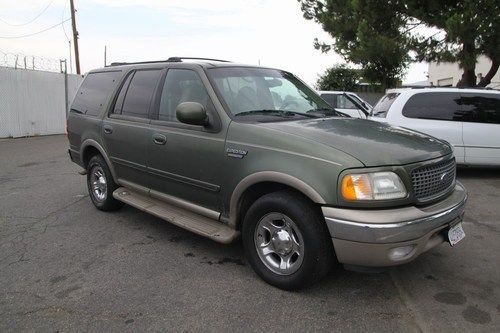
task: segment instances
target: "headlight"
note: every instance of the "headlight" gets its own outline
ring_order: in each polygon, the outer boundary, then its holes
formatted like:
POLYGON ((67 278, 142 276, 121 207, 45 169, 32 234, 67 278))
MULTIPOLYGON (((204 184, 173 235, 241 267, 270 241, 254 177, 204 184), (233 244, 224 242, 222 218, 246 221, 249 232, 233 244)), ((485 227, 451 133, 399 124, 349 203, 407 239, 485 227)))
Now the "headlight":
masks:
POLYGON ((344 176, 342 180, 342 195, 344 199, 353 201, 354 200, 382 200, 403 198, 406 197, 407 193, 406 189, 398 175, 393 172, 377 172, 373 173, 348 174, 344 176))

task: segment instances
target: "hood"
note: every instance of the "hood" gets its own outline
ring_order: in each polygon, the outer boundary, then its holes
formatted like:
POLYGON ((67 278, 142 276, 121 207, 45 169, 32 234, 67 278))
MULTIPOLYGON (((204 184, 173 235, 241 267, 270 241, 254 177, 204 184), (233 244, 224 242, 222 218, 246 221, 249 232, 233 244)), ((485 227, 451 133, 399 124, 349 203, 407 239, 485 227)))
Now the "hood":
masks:
POLYGON ((450 146, 444 142, 433 137, 421 133, 375 121, 353 118, 324 118, 320 119, 266 123, 261 126, 313 140, 342 151, 354 157, 363 163, 366 167, 389 165, 402 165, 432 159, 449 154, 453 151, 450 146))

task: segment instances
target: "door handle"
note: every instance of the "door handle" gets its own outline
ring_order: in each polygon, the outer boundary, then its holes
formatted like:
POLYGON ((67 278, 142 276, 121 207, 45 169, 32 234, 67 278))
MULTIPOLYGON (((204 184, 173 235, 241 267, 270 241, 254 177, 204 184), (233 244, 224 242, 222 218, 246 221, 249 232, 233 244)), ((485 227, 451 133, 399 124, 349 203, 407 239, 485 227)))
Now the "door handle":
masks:
POLYGON ((164 145, 166 143, 167 139, 165 135, 159 134, 154 134, 153 137, 153 142, 156 144, 160 145, 164 145))
POLYGON ((108 125, 104 125, 103 129, 105 134, 111 134, 113 132, 113 128, 112 127, 108 125))

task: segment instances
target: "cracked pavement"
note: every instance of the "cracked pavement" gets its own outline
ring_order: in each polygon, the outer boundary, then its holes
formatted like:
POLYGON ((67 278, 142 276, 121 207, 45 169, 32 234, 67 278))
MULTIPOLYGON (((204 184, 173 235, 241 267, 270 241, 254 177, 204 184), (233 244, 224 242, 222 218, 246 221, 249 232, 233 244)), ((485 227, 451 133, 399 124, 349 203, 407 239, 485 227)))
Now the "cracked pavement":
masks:
POLYGON ((106 213, 95 210, 88 197, 84 176, 78 175, 79 167, 68 161, 66 136, 49 136, 21 139, 0 140, 0 332, 37 331, 43 332, 94 331, 302 331, 500 331, 500 169, 460 169, 458 175, 470 194, 464 225, 467 237, 454 248, 444 244, 421 256, 415 262, 374 274, 353 273, 336 267, 325 280, 309 289, 298 292, 281 291, 262 282, 244 260, 241 243, 222 245, 196 235, 128 206, 117 212, 106 213))

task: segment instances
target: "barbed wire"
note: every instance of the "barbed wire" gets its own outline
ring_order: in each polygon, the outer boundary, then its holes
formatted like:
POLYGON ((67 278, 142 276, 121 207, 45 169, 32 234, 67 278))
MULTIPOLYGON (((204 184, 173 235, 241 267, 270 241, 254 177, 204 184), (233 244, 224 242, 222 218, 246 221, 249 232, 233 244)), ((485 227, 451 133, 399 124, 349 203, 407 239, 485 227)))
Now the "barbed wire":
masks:
POLYGON ((21 53, 13 53, 0 51, 0 67, 8 67, 18 69, 25 69, 46 71, 55 72, 64 72, 65 70, 64 65, 61 64, 61 60, 59 59, 48 58, 30 55, 26 55, 21 53))

